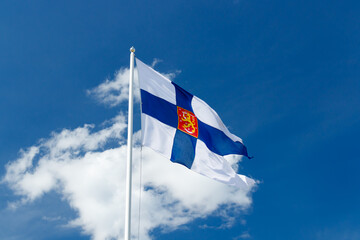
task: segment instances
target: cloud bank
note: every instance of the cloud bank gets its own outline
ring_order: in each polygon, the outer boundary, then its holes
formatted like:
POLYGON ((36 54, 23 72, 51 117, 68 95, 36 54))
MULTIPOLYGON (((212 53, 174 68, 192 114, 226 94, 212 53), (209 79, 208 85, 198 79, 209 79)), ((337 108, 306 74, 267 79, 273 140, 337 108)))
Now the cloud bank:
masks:
MULTIPOLYGON (((15 209, 20 204, 26 204, 42 197, 51 191, 56 191, 66 200, 71 208, 77 213, 77 217, 69 222, 69 226, 80 227, 84 234, 91 235, 93 240, 112 239, 123 239, 125 195, 126 139, 126 119, 122 113, 110 120, 105 121, 103 129, 95 130, 94 125, 86 124, 73 130, 67 129, 52 133, 48 139, 43 139, 33 146, 21 151, 19 158, 8 163, 6 167, 6 173, 1 182, 8 185, 19 197, 19 201, 11 203, 10 207, 15 209)), ((155 239, 151 234, 152 230, 172 231, 198 218, 205 218, 221 209, 219 216, 223 218, 224 226, 230 227, 235 222, 234 217, 228 217, 227 211, 235 211, 239 213, 251 206, 251 198, 248 191, 238 190, 202 176, 190 171, 181 165, 174 164, 147 148, 141 148, 139 144, 140 132, 136 132, 135 137, 135 146, 133 152, 133 167, 132 232, 133 238, 139 238, 145 240, 155 239), (139 218, 139 199, 141 195, 141 226, 138 234, 139 218)), ((115 106, 127 100, 128 90, 127 85, 129 74, 129 69, 123 69, 118 72, 113 80, 108 80, 88 92, 106 105, 115 106)), ((240 159, 232 157, 229 159, 235 166, 240 159)), ((135 91, 135 98, 139 101, 139 91, 135 91)), ((135 87, 137 87, 137 74, 135 70, 135 87)))

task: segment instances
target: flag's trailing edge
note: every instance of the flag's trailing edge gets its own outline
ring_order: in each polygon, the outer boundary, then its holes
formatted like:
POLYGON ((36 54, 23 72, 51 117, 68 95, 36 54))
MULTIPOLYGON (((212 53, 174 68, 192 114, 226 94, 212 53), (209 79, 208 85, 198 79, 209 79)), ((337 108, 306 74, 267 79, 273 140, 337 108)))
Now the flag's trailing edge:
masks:
POLYGON ((181 164, 190 169, 205 176, 230 185, 245 189, 250 188, 255 182, 254 180, 245 176, 236 174, 228 162, 224 158, 225 155, 234 154, 248 156, 247 150, 240 138, 230 133, 214 110, 208 106, 205 102, 183 89, 136 58, 141 95, 141 100, 142 112, 141 116, 142 122, 142 145, 149 147, 169 159, 173 162, 181 164))

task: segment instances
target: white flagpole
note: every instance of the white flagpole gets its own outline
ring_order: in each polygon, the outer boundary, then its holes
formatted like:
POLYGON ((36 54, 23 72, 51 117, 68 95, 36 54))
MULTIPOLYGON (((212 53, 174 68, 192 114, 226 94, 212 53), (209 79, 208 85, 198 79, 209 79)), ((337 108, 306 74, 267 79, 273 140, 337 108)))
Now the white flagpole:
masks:
POLYGON ((124 236, 124 240, 130 240, 131 236, 131 195, 132 173, 132 147, 133 125, 133 88, 134 66, 134 58, 135 48, 131 46, 130 50, 131 54, 130 55, 130 67, 129 90, 129 95, 128 118, 128 132, 127 149, 127 153, 126 186, 126 195, 125 216, 125 223, 124 236))

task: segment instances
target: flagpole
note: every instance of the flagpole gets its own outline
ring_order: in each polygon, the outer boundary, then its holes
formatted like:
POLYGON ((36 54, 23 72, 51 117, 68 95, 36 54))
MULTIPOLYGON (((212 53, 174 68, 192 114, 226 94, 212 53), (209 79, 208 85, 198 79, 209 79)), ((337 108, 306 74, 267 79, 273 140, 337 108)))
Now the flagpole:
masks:
POLYGON ((128 129, 127 152, 127 157, 126 180, 126 195, 125 216, 125 223, 124 236, 124 240, 130 240, 131 236, 131 195, 132 173, 132 147, 133 125, 133 86, 134 68, 134 64, 135 48, 131 46, 130 50, 131 54, 130 55, 130 66, 129 89, 129 95, 128 118, 128 129))

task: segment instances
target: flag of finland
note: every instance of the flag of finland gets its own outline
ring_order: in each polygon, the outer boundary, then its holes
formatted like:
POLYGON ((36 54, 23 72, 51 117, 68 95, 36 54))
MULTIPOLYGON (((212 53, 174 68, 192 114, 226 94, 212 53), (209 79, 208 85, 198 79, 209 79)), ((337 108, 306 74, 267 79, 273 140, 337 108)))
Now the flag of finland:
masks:
POLYGON ((248 156, 247 150, 240 138, 230 133, 214 110, 208 106, 205 102, 186 91, 173 82, 140 61, 136 59, 141 94, 142 118, 142 144, 154 150, 169 159, 173 162, 181 164, 190 169, 205 176, 230 185, 246 189, 250 187, 255 183, 253 179, 235 173, 231 166, 223 156, 234 154, 248 156))

